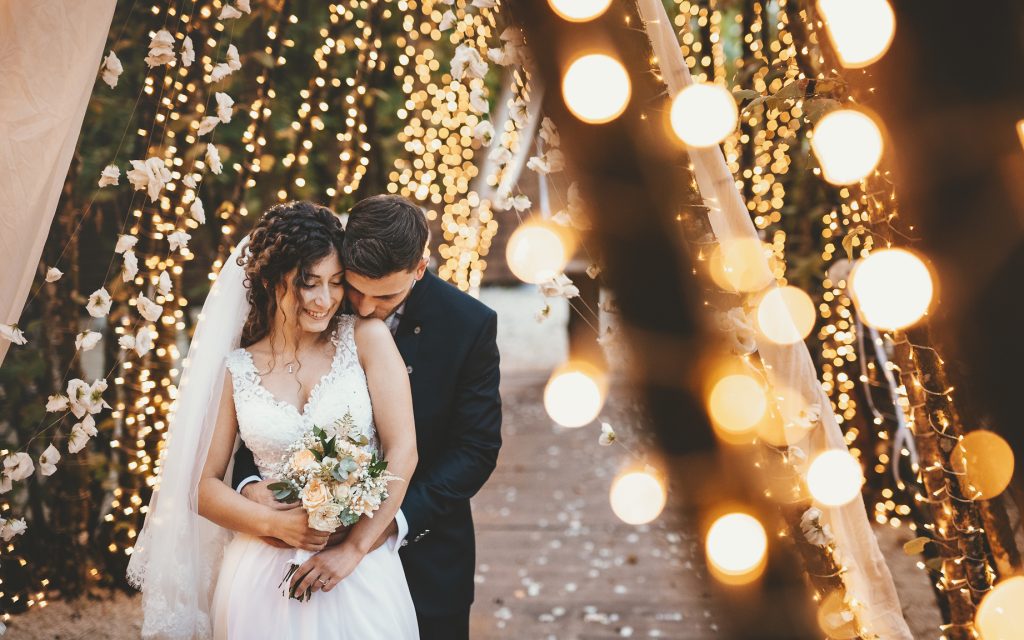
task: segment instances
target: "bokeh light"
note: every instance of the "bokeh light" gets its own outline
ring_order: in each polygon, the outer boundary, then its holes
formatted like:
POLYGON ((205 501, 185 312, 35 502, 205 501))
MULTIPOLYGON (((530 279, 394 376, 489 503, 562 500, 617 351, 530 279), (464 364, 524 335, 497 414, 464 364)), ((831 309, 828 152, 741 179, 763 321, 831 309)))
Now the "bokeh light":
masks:
POLYGON ((896 25, 895 16, 892 8, 887 0, 818 0, 818 9, 824 19, 828 33, 842 65, 848 68, 861 68, 867 66, 881 58, 888 49, 894 37, 896 25))
POLYGON ((735 292, 751 292, 758 291, 769 285, 774 279, 768 264, 768 256, 771 250, 756 238, 741 238, 739 239, 723 241, 715 247, 709 259, 709 268, 712 279, 717 285, 725 290, 735 292))
POLYGON ((879 329, 890 330, 905 328, 917 322, 927 311, 933 295, 934 288, 930 272, 922 260, 914 254, 902 249, 883 249, 872 253, 857 263, 850 277, 850 288, 852 296, 864 322, 879 329))
POLYGON ((1020 640, 1024 635, 1024 576, 1015 576, 1000 581, 983 599, 978 608, 975 619, 975 627, 983 640, 1020 640))
POLYGON ((757 307, 758 330, 769 340, 778 344, 792 344, 800 342, 810 334, 814 327, 816 319, 816 311, 813 302, 805 292, 793 285, 768 290, 761 298, 757 307))
POLYGON ((811 146, 820 165, 823 176, 828 182, 838 185, 847 185, 857 183, 871 174, 880 162, 884 148, 883 136, 880 129, 872 117, 861 111, 852 109, 837 109, 824 116, 814 128, 811 146))
POLYGON ((603 14, 611 4, 611 0, 548 0, 549 4, 554 12, 565 20, 572 22, 583 22, 595 19, 603 14))
POLYGON ((831 640, 850 640, 860 637, 860 633, 856 617, 852 615, 850 604, 844 601, 843 591, 833 591, 823 598, 817 612, 817 620, 820 627, 831 640))
POLYGON ((774 420, 765 420, 757 425, 757 437, 776 447, 783 447, 799 443, 820 424, 821 409, 819 405, 808 401, 801 392, 781 386, 775 386, 773 396, 779 415, 774 420))
POLYGON ((768 405, 765 390, 759 381, 749 375, 739 373, 724 376, 715 383, 708 396, 708 411, 718 434, 727 441, 735 442, 747 434, 751 434, 766 414, 768 405))
POLYGON ((551 224, 539 221, 530 221, 521 225, 511 234, 506 249, 506 257, 509 268, 516 277, 528 283, 537 284, 550 280, 562 272, 570 257, 570 250, 562 234, 551 224))
POLYGON ((605 54, 588 54, 575 59, 563 74, 562 87, 563 100, 570 111, 582 121, 593 124, 602 124, 615 119, 625 111, 631 95, 631 85, 627 71, 618 60, 605 54))
POLYGON ((746 513, 734 512, 720 517, 712 524, 706 535, 705 548, 709 568, 716 579, 727 584, 735 585, 748 583, 759 577, 765 567, 767 554, 767 535, 764 528, 756 518, 746 513))
POLYGON ((673 100, 670 113, 670 120, 673 131, 687 145, 698 148, 712 147, 720 143, 735 130, 738 118, 738 109, 734 98, 728 90, 720 85, 701 83, 686 86, 673 100))
POLYGON ((864 478, 860 463, 847 450, 828 450, 818 455, 809 466, 806 477, 808 489, 816 501, 827 506, 842 506, 859 497, 864 478))
POLYGON ((958 444, 951 456, 951 463, 955 472, 963 475, 969 485, 974 488, 976 495, 967 496, 975 499, 991 500, 1001 494, 1009 485, 1012 479, 1015 465, 1014 454, 1009 444, 1000 436, 994 432, 981 430, 969 433, 958 444))
POLYGON ((581 427, 596 419, 604 404, 606 391, 605 376, 595 368, 581 362, 569 362, 556 370, 549 379, 544 394, 544 406, 551 419, 565 427, 581 427))
POLYGON ((667 499, 667 493, 663 482, 651 472, 644 470, 626 473, 613 480, 609 497, 612 510, 625 523, 635 525, 647 524, 657 518, 664 509, 667 499))

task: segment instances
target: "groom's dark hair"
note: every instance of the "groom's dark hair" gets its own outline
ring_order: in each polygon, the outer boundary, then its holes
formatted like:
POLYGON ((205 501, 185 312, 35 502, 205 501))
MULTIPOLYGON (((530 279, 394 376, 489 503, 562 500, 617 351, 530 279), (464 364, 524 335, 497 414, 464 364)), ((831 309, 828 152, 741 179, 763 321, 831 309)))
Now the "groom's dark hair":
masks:
POLYGON ((378 279, 396 272, 414 270, 423 257, 429 234, 426 219, 422 209, 410 200, 398 195, 375 195, 357 202, 350 210, 341 253, 341 260, 345 270, 351 270, 367 278, 378 279))

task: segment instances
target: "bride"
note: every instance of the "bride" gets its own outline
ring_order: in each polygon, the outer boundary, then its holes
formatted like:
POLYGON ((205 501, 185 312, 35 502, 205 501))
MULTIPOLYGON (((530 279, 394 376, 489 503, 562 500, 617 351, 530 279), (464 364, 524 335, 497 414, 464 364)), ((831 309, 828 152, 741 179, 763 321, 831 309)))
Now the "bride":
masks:
POLYGON ((144 638, 256 638, 409 639, 419 637, 414 608, 394 540, 376 544, 402 503, 407 483, 393 480, 376 516, 358 521, 339 544, 328 546, 328 535, 309 528, 304 508, 283 504, 275 509, 250 501, 225 484, 239 436, 252 451, 262 474, 267 478, 291 444, 314 426, 326 426, 350 414, 357 427, 389 462, 388 472, 405 479, 411 478, 417 459, 410 389, 404 363, 384 322, 339 314, 344 292, 339 252, 343 232, 337 218, 327 209, 303 201, 271 207, 226 263, 206 300, 189 352, 162 460, 162 472, 128 568, 128 579, 143 591, 144 638), (295 547, 318 552, 297 571, 293 580, 299 594, 310 588, 313 597, 304 602, 286 597, 282 581, 295 547))

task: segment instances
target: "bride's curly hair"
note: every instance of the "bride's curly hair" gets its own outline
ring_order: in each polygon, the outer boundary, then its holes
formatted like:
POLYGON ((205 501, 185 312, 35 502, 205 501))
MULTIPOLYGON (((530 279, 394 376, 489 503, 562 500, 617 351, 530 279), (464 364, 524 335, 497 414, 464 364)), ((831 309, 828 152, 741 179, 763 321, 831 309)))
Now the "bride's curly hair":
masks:
MULTIPOLYGON (((241 341, 243 347, 253 344, 269 334, 277 309, 277 289, 290 271, 298 269, 290 285, 296 287, 308 280, 313 266, 333 252, 340 256, 344 232, 340 221, 329 208, 304 201, 295 201, 273 206, 265 212, 250 234, 247 255, 238 258, 239 265, 243 267, 250 311, 243 327, 241 341)), ((333 330, 337 317, 330 324, 328 331, 333 330)))

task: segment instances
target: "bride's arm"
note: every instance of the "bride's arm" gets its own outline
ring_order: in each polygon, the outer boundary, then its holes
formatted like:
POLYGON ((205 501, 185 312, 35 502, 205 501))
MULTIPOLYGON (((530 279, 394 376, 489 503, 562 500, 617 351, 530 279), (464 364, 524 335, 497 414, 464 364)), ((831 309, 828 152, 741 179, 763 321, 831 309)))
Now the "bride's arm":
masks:
POLYGON ((413 408, 408 372, 390 332, 382 321, 374 319, 359 319, 355 328, 355 338, 361 364, 365 371, 373 410, 374 420, 384 457, 388 462, 388 472, 400 478, 389 483, 388 490, 389 496, 371 518, 361 518, 350 530, 344 542, 319 553, 296 572, 292 585, 298 585, 296 592, 301 593, 308 589, 329 591, 354 570, 359 561, 368 553, 394 519, 401 505, 418 460, 413 408))
POLYGON ((326 543, 327 534, 309 528, 305 510, 300 508, 277 510, 250 500, 242 496, 223 481, 232 452, 238 428, 234 403, 231 377, 227 374, 221 397, 216 424, 198 487, 198 510, 200 515, 225 528, 262 537, 275 537, 283 540, 291 546, 316 551, 322 549, 326 543))

